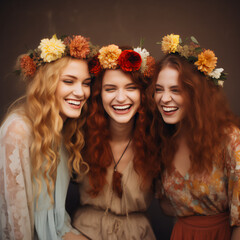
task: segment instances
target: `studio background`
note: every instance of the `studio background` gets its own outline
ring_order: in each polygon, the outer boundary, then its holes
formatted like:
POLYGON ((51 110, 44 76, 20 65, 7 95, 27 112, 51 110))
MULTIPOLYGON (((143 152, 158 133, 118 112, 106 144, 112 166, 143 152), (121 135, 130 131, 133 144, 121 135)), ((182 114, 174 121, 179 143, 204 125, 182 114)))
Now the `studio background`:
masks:
MULTIPOLYGON (((240 34, 239 27, 240 23, 239 4, 237 0, 204 0, 200 1, 188 0, 174 0, 170 1, 154 0, 111 0, 64 0, 55 1, 51 0, 0 0, 0 29, 1 33, 0 44, 1 48, 0 61, 0 118, 2 119, 12 101, 24 94, 24 86, 13 72, 13 69, 17 56, 37 47, 43 38, 49 38, 56 33, 58 37, 62 35, 79 34, 90 38, 91 42, 100 46, 110 44, 138 46, 141 38, 144 38, 144 46, 157 60, 163 56, 160 47, 156 42, 161 40, 164 35, 172 33, 179 34, 183 38, 193 35, 197 38, 202 47, 213 50, 218 58, 217 67, 223 67, 228 74, 227 79, 224 84, 224 90, 230 103, 230 107, 236 115, 240 116, 239 92, 240 88, 239 72, 240 40, 240 34)), ((162 240, 169 239, 172 223, 172 219, 162 214, 156 201, 154 201, 149 211, 150 218, 157 237, 162 240)), ((69 196, 74 193, 74 184, 69 196)), ((73 204, 69 204, 71 212, 73 204)))

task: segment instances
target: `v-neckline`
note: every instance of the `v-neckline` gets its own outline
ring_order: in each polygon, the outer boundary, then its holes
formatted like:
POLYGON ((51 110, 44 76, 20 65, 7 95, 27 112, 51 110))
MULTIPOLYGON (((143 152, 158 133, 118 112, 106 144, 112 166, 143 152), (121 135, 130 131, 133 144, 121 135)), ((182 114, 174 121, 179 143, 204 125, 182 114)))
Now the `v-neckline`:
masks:
POLYGON ((189 180, 189 171, 186 172, 185 175, 182 175, 178 169, 174 166, 173 165, 175 173, 181 177, 181 178, 185 180, 189 180))

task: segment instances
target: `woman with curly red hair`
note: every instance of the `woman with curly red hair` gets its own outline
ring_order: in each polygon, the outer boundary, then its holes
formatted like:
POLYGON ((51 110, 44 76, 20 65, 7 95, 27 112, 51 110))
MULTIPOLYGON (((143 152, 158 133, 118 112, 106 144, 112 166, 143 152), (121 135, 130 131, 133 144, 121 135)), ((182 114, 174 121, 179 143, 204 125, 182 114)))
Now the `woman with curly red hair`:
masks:
POLYGON ((151 226, 144 213, 147 209, 152 198, 152 181, 158 170, 158 164, 155 159, 155 154, 150 135, 150 127, 152 116, 151 107, 153 99, 146 92, 151 80, 147 78, 151 73, 153 59, 145 49, 137 48, 133 50, 129 49, 124 50, 115 45, 100 48, 99 53, 90 65, 90 70, 97 75, 92 87, 92 93, 87 120, 86 139, 86 147, 84 153, 84 159, 89 165, 90 169, 80 188, 80 198, 82 206, 76 213, 73 224, 79 231, 91 239, 155 239, 151 226))
POLYGON ((192 37, 189 44, 179 44, 179 36, 171 34, 163 38, 162 49, 167 55, 157 64, 154 84, 155 90, 154 97, 159 111, 156 120, 159 148, 159 154, 161 161, 161 180, 163 188, 161 194, 171 203, 163 206, 167 212, 171 212, 178 218, 172 233, 171 239, 195 239, 213 240, 240 239, 240 142, 239 119, 231 112, 224 96, 222 86, 218 86, 226 78, 223 69, 215 68, 217 59, 212 51, 201 49, 196 39, 192 37), (165 206, 172 206, 171 210, 165 206))

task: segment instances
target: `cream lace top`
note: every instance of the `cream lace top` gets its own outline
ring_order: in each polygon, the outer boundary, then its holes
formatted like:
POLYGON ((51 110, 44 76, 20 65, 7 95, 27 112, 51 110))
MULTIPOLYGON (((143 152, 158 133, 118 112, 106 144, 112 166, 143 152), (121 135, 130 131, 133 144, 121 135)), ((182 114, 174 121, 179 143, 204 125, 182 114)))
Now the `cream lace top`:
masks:
POLYGON ((35 239, 50 240, 61 239, 64 234, 69 231, 74 231, 70 224, 70 219, 65 210, 65 200, 69 181, 69 177, 66 159, 67 159, 66 151, 62 147, 60 154, 60 163, 57 170, 57 177, 54 195, 55 204, 52 206, 46 191, 46 187, 43 182, 43 188, 38 201, 38 208, 35 210, 35 200, 33 196, 29 150, 31 142, 31 132, 29 127, 20 115, 13 113, 6 120, 1 127, 0 132, 0 211, 0 239, 14 239, 18 240, 22 239, 27 240, 35 239))

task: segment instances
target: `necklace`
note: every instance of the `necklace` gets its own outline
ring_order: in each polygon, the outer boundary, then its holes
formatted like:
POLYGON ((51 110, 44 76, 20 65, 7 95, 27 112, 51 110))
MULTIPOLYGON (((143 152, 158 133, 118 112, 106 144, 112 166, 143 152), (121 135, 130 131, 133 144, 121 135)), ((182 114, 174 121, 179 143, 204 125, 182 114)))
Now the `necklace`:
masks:
POLYGON ((119 163, 124 155, 129 146, 132 139, 133 138, 130 138, 128 143, 121 155, 118 161, 117 162, 115 161, 114 156, 111 150, 113 161, 114 161, 114 165, 113 178, 112 185, 113 191, 117 193, 119 198, 123 197, 122 196, 122 192, 123 192, 122 188, 121 183, 122 174, 121 173, 117 171, 117 167, 119 163))

